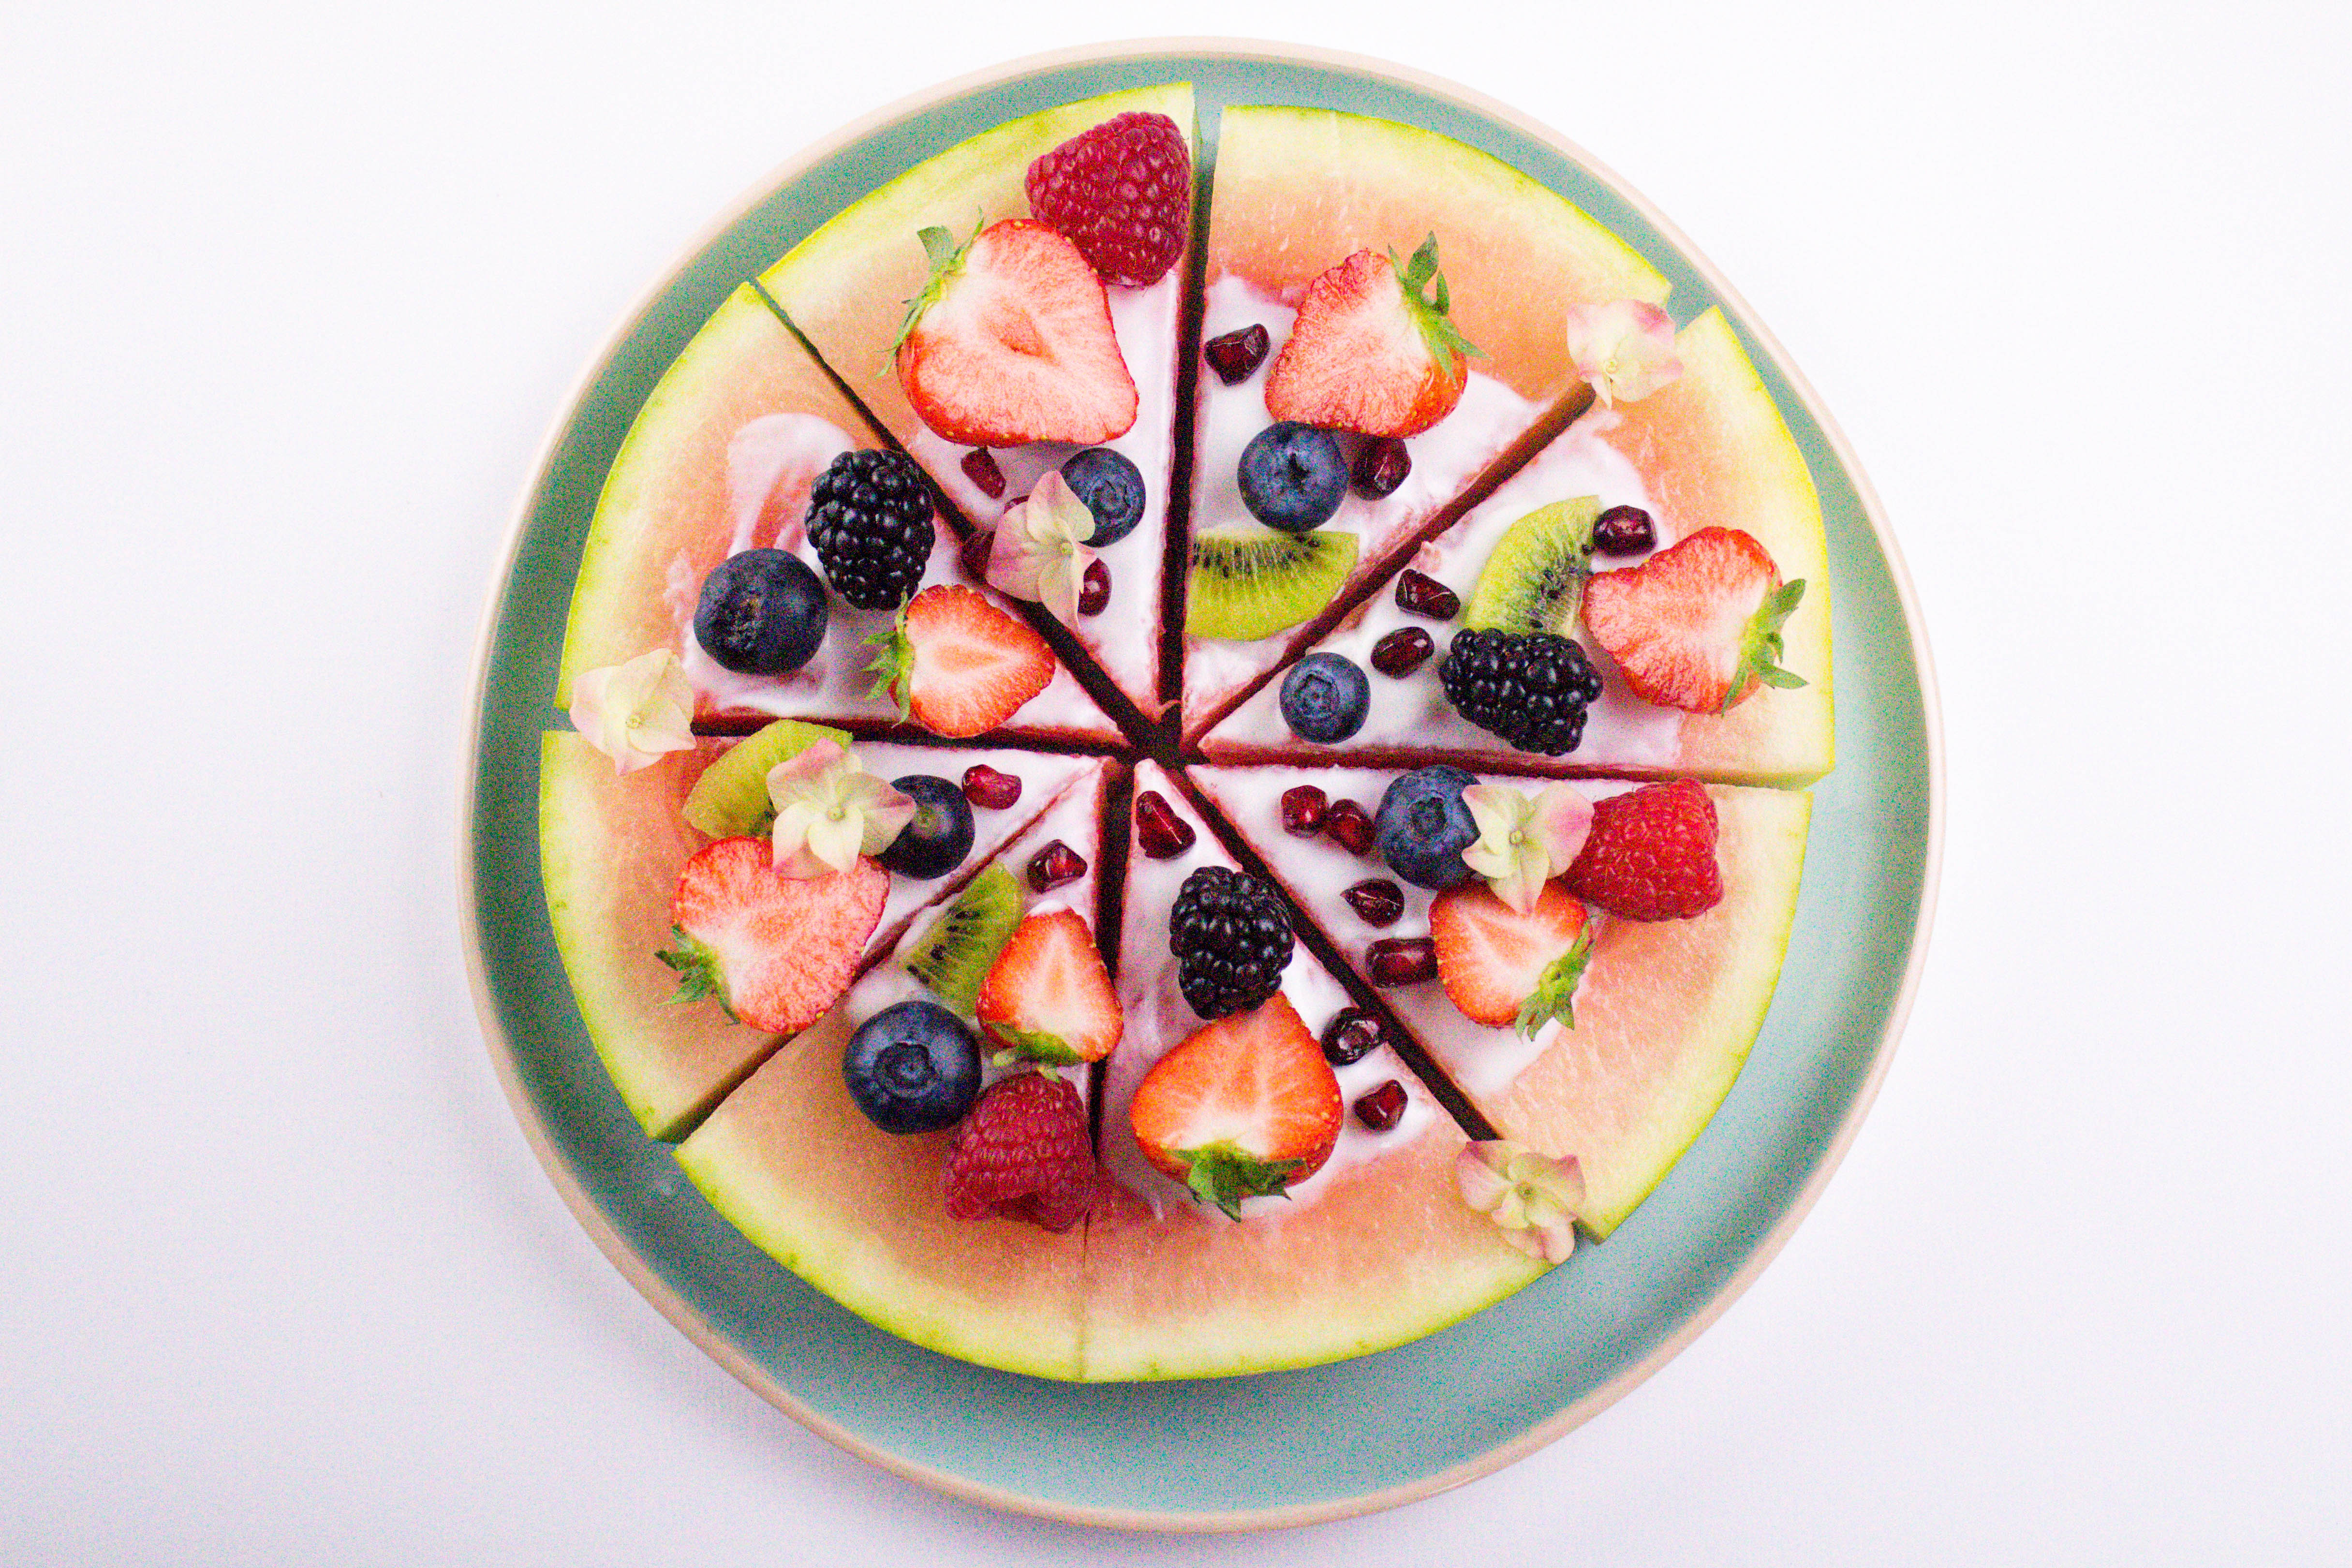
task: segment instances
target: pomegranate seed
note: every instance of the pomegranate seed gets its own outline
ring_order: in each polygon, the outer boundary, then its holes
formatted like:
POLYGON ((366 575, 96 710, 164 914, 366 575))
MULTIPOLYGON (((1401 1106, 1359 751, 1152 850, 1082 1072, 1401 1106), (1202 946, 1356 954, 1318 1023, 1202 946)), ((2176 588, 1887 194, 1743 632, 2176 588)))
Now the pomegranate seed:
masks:
POLYGON ((978 447, 967 453, 961 461, 961 470, 976 488, 992 500, 1002 500, 1006 489, 1005 478, 990 450, 984 447, 978 447))
POLYGON ((1259 323, 1209 340, 1203 346, 1204 355, 1212 368, 1227 385, 1236 384, 1252 375, 1266 357, 1271 343, 1267 329, 1259 323))
POLYGON ((1595 522, 1594 549, 1601 554, 1615 556, 1636 554, 1650 550, 1656 541, 1654 520, 1644 510, 1630 505, 1620 505, 1605 510, 1595 522))
POLYGON ((1042 893, 1076 879, 1087 870, 1087 862, 1063 841, 1056 839, 1042 848, 1027 866, 1027 879, 1034 891, 1042 893))
POLYGON ((1384 927, 1394 923, 1404 912, 1405 901, 1401 889, 1395 882, 1383 879, 1371 879, 1348 888, 1342 896, 1366 923, 1377 927, 1384 927))
POLYGON ((1398 1080, 1390 1079, 1358 1099, 1352 1108, 1362 1125, 1374 1131, 1386 1131, 1395 1127, 1401 1120, 1407 1104, 1406 1091, 1398 1080))
POLYGON ((1395 602, 1405 611, 1440 621, 1452 620, 1460 611, 1459 596, 1450 588, 1417 570, 1407 569, 1399 575, 1395 602))
POLYGON ((1076 613, 1082 616, 1093 616, 1100 614, 1109 602, 1111 582, 1108 566, 1098 558, 1089 563, 1082 578, 1076 613))
POLYGON ((1285 791, 1280 799, 1281 821, 1286 831, 1297 837, 1308 837, 1319 833, 1326 817, 1328 798, 1325 791, 1318 786, 1309 784, 1297 786, 1285 791))
POLYGON ((1192 825, 1179 816, 1161 795, 1150 790, 1140 792, 1135 798, 1134 810, 1139 844, 1149 858, 1167 860, 1185 852, 1194 844, 1197 836, 1192 825))
POLYGON ((1321 1046, 1328 1061, 1336 1066, 1347 1066, 1358 1061, 1384 1043, 1384 1034, 1379 1022, 1361 1009, 1349 1006, 1339 1013, 1326 1027, 1321 1037, 1321 1046))
POLYGON ((1343 799, 1330 804, 1324 816, 1324 830, 1350 853, 1360 856, 1369 852, 1374 845, 1375 823, 1362 805, 1351 800, 1343 799))
POLYGON ((1433 942, 1428 937, 1381 939, 1371 943, 1367 951, 1366 971, 1376 986, 1392 987, 1422 983, 1435 978, 1438 973, 1433 942))
POLYGON ((959 558, 961 569, 967 579, 975 584, 985 584, 987 569, 992 549, 993 531, 983 529, 968 538, 961 547, 959 558))
POLYGON ((1402 678, 1418 668, 1431 658, 1434 650, 1433 640, 1428 632, 1417 626, 1406 626, 1391 631, 1379 639, 1371 651, 1370 661, 1375 669, 1391 678, 1402 678))
POLYGON ((1010 808, 1019 798, 1023 788, 1021 778, 983 764, 976 764, 963 773, 962 787, 967 800, 975 807, 992 810, 1010 808))
POLYGON ((1393 493, 1409 475, 1412 464, 1402 439, 1392 437, 1370 437, 1360 449, 1351 470, 1351 483, 1359 494, 1372 500, 1383 499, 1393 493))

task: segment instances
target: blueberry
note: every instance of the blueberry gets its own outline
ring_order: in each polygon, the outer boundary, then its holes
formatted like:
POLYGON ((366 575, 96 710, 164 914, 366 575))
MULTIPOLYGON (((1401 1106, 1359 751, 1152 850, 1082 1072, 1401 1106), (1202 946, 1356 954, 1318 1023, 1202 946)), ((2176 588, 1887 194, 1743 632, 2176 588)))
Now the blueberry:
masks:
POLYGON ((1140 521, 1146 499, 1144 480, 1137 466, 1122 454, 1107 447, 1093 447, 1076 453, 1062 465, 1062 477, 1094 517, 1094 531, 1086 542, 1097 549, 1113 543, 1129 534, 1140 521))
POLYGON ((1370 682, 1360 668, 1341 655, 1328 652, 1312 654, 1300 660, 1285 677, 1279 693, 1280 711, 1296 736, 1311 743, 1328 744, 1347 741, 1361 728, 1369 713, 1370 682))
POLYGON ((843 1070, 847 1089, 863 1113, 880 1130, 894 1134, 909 1134, 940 1130, 960 1121, 976 1101, 981 1085, 981 1052, 975 1034, 951 1012, 933 1002, 918 1000, 900 1003, 872 1016, 854 1033, 844 1053, 843 1070))
POLYGON ((914 879, 931 879, 946 875, 962 863, 974 843, 974 822, 971 807, 960 784, 931 775, 912 775, 893 780, 893 787, 915 800, 917 814, 877 858, 887 869, 914 879))
POLYGON ((1399 877, 1423 889, 1443 889, 1465 882, 1471 875, 1461 853, 1477 840, 1479 831, 1464 800, 1464 791, 1476 782, 1474 775, 1459 768, 1441 765, 1418 769, 1394 779, 1383 795, 1375 820, 1375 842, 1383 859, 1399 877))
POLYGON ((829 618, 829 603, 824 586, 814 570, 796 556, 775 549, 752 549, 724 559, 703 581, 694 621, 695 638, 716 663, 737 673, 774 675, 796 670, 811 658, 824 639, 829 618))
POLYGON ((1295 533, 1308 532, 1330 520, 1343 501, 1349 481, 1349 467, 1338 440, 1328 431, 1294 421, 1283 421, 1262 431, 1245 447, 1237 469, 1242 500, 1255 518, 1270 527, 1295 533))

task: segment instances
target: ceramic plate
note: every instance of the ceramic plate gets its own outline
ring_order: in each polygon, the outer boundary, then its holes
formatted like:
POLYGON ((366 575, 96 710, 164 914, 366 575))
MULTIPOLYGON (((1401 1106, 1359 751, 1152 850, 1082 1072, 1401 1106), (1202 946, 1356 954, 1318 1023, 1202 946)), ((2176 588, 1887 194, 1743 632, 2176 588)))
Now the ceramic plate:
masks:
POLYGON ((1399 67, 1290 47, 1182 41, 1030 60, 943 88, 851 128, 800 160, 701 244, 620 331, 553 431, 485 625, 464 869, 478 1000, 495 1063, 551 1177, 606 1254, 685 1333, 781 1409, 855 1453, 926 1484, 1005 1508, 1127 1527, 1212 1530, 1295 1523, 1385 1507, 1469 1479, 1552 1440, 1633 1386, 1708 1323, 1786 1239, 1851 1137, 1891 1052, 1920 959, 1936 868, 1940 775, 1931 679, 1907 584, 1866 482, 1801 380, 1717 273, 1637 196, 1560 138, 1513 111, 1399 67), (644 1137, 610 1085, 576 1015, 541 900, 536 835, 538 734, 563 721, 551 699, 577 558, 606 469, 640 405, 674 356, 727 294, 853 200, 970 134, 1062 101, 1171 79, 1197 85, 1207 147, 1221 103, 1276 102, 1334 107, 1423 125, 1482 148, 1559 191, 1644 253, 1671 280, 1677 321, 1720 303, 1738 325, 1810 463, 1824 505, 1833 590, 1838 768, 1818 789, 1795 937, 1763 1035, 1735 1088, 1696 1145, 1617 1234, 1496 1308, 1407 1347, 1317 1370, 1168 1384, 1066 1386, 976 1368, 912 1346, 849 1315, 753 1247, 707 1204, 662 1145, 644 1137))

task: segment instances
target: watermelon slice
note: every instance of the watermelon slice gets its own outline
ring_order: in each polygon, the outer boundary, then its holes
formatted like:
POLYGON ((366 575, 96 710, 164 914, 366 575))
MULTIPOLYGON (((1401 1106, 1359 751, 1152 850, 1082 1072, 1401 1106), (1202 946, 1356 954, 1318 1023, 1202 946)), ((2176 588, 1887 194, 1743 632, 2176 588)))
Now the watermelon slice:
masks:
MULTIPOLYGON (((827 632, 815 656, 798 670, 777 676, 741 675, 720 668, 699 647, 690 626, 702 580, 724 557, 752 547, 785 548, 818 566, 803 526, 809 487, 839 453, 877 446, 866 421, 748 284, 730 297, 665 374, 636 418, 609 473, 582 553, 558 681, 557 703, 567 706, 580 673, 666 647, 676 651, 696 691, 696 721, 745 725, 766 717, 794 717, 871 732, 898 724, 897 706, 871 691, 869 636, 890 626, 891 614, 859 610, 833 596, 827 632)), ((1066 668, 998 732, 1007 738, 1105 742, 1119 732, 1066 668)), ((954 535, 940 528, 925 582, 958 580, 954 535)))
MULTIPOLYGON (((898 384, 892 359, 907 305, 929 281, 930 265, 918 231, 938 226, 961 242, 986 223, 1033 216, 1023 185, 1030 163, 1080 132, 1125 112, 1162 113, 1194 141, 1193 95, 1189 84, 1178 83, 1101 95, 1001 125, 928 160, 843 211, 763 273, 759 282, 880 426, 922 465, 971 524, 985 529, 1079 448, 1061 443, 1034 443, 990 454, 1002 482, 992 495, 963 466, 973 448, 946 440, 922 424, 898 384)), ((1145 479, 1146 511, 1133 532, 1099 552, 1110 581, 1110 599, 1100 614, 1073 623, 1076 637, 1142 714, 1160 712, 1159 668, 1167 508, 1172 477, 1177 372, 1191 348, 1181 331, 1187 261, 1181 258, 1165 277, 1145 288, 1108 287, 1113 328, 1140 401, 1133 427, 1106 444, 1132 460, 1145 479)))
POLYGON ((1566 350, 1565 318, 1570 306, 1622 299, 1663 301, 1669 285, 1647 262, 1564 198, 1486 154, 1434 132, 1321 109, 1228 108, 1221 121, 1208 244, 1203 340, 1264 325, 1273 343, 1265 363, 1236 385, 1205 371, 1198 378, 1191 523, 1196 579, 1223 547, 1202 542, 1251 540, 1268 533, 1243 507, 1235 474, 1244 447, 1269 424, 1264 385, 1302 293, 1315 278, 1361 248, 1408 257, 1433 235, 1455 324, 1480 349, 1460 404, 1431 430, 1407 442, 1412 469, 1399 489, 1377 501, 1352 491, 1318 534, 1354 537, 1353 564, 1333 595, 1321 583, 1297 605, 1294 630, 1244 640, 1202 630, 1198 582, 1184 647, 1183 730, 1189 740, 1202 734, 1263 675, 1313 642, 1367 576, 1382 570, 1463 498, 1506 471, 1581 400, 1582 389, 1566 350))
MULTIPOLYGON (((1058 1235, 1011 1219, 954 1220, 944 1209, 941 1170, 951 1131, 898 1136, 877 1131, 847 1093, 841 1056, 858 1023, 897 1002, 930 994, 904 967, 928 934, 919 921, 830 1016, 780 1050, 723 1102, 677 1151, 682 1168, 719 1211, 766 1252, 849 1310, 898 1336, 950 1355, 1010 1371, 1067 1380, 1082 1376, 1084 1227, 1058 1235)), ((1060 906, 1097 917, 1102 816, 1110 763, 1088 760, 1080 779, 996 858, 1027 889, 1025 866, 1056 840, 1076 850, 1088 868, 1077 879, 1031 898, 1032 913, 1060 906)))
MULTIPOLYGON (((1346 1104, 1391 1079, 1404 1088, 1407 1108, 1394 1128, 1375 1133, 1350 1111, 1331 1160, 1286 1196, 1244 1199, 1241 1224, 1202 1208, 1143 1159, 1127 1110, 1150 1067, 1202 1023, 1178 993, 1168 940, 1169 911, 1184 878, 1200 866, 1233 864, 1197 811, 1157 763, 1138 765, 1136 795, 1156 794, 1194 834, 1185 852, 1161 860, 1135 842, 1128 864, 1118 984, 1127 1032, 1105 1072, 1100 1157, 1123 1191, 1117 1202, 1099 1205, 1088 1228, 1081 1374, 1089 1380, 1198 1377, 1315 1364, 1407 1342, 1469 1314, 1533 1280, 1545 1266, 1506 1244, 1497 1230, 1466 1207, 1454 1184, 1454 1161, 1466 1140, 1409 1068, 1386 1045, 1337 1071, 1346 1104)), ((1282 980, 1282 993, 1318 1034, 1350 998, 1302 943, 1282 980)))
MULTIPOLYGON (((1400 679, 1372 673, 1373 702, 1364 728, 1340 746, 1319 746, 1297 738, 1280 714, 1278 682, 1268 681, 1202 740, 1202 754, 1222 762, 1320 759, 1356 763, 1449 762, 1565 776, 1593 773, 1700 776, 1731 782, 1801 787, 1824 775, 1834 763, 1826 545, 1816 493, 1801 455, 1725 317, 1711 309, 1677 335, 1683 376, 1650 397, 1585 415, 1482 503, 1417 553, 1414 565, 1450 587, 1468 607, 1483 570, 1510 526, 1538 509, 1580 497, 1642 507, 1653 516, 1660 549, 1709 525, 1742 529, 1761 542, 1786 580, 1804 580, 1806 594, 1784 630, 1783 666, 1807 682, 1798 689, 1761 688, 1726 715, 1694 715, 1641 700, 1580 626, 1575 628, 1605 681, 1579 747, 1555 759, 1516 751, 1454 712, 1439 686, 1436 658, 1400 679)), ((1370 672, 1373 647, 1404 626, 1431 632, 1441 651, 1452 628, 1402 609, 1384 581, 1352 623, 1317 642, 1311 651, 1337 652, 1370 672)), ((1602 570, 1635 564, 1629 556, 1595 560, 1602 570)))
MULTIPOLYGON (((626 776, 575 733, 554 731, 542 736, 541 804, 542 870, 551 920, 583 1020, 622 1098, 651 1137, 675 1139, 776 1047, 776 1038, 731 1021, 715 1000, 671 1006, 679 979, 655 953, 672 945, 669 902, 682 865, 709 839, 687 823, 682 811, 695 783, 731 742, 709 739, 626 776)), ((868 770, 886 779, 922 773, 952 777, 979 762, 1022 778, 1023 795, 1010 810, 974 812, 975 848, 955 873, 930 882, 894 876, 880 921, 866 943, 866 963, 887 954, 920 912, 950 896, 997 851, 1102 763, 1089 759, 1038 753, 931 749, 863 742, 855 750, 868 770)), ((849 741, 842 731, 809 727, 809 737, 849 741)))
MULTIPOLYGON (((1549 1154, 1577 1156, 1588 1184, 1584 1226, 1604 1237, 1645 1197, 1704 1128, 1738 1073, 1765 1018, 1789 939, 1805 847, 1811 795, 1801 792, 1712 784, 1726 895, 1714 909, 1692 920, 1639 922, 1601 917, 1591 956, 1574 996, 1575 1028, 1548 1023, 1531 1038, 1466 1019, 1435 981, 1385 991, 1382 997, 1428 1053, 1503 1135, 1549 1154)), ((1336 949, 1352 956, 1375 939, 1427 935, 1432 894, 1395 879, 1377 858, 1354 855, 1327 835, 1303 840, 1283 832, 1276 805, 1284 790, 1306 783, 1375 809, 1394 773, 1378 770, 1202 767, 1192 777, 1276 871, 1336 949), (1389 878, 1405 895, 1404 914, 1387 927, 1370 926, 1341 896, 1346 889, 1369 878, 1389 878)), ((1580 784, 1596 799, 1635 786, 1624 781, 1580 784)))

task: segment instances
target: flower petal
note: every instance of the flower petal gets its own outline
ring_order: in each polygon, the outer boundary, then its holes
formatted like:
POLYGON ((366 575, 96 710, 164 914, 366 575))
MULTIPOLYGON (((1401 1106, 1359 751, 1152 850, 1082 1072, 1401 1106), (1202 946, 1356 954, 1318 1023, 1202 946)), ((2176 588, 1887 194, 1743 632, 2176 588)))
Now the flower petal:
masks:
POLYGON ((1596 398, 1603 404, 1638 401, 1678 379, 1683 368, 1675 352, 1673 321, 1661 308, 1644 301, 1620 300, 1599 304, 1570 307, 1566 326, 1567 346, 1577 371, 1592 386, 1596 398))
POLYGON ((1491 1154, 1494 1144, 1472 1142, 1465 1145, 1456 1155, 1454 1173, 1457 1185, 1466 1205, 1475 1212, 1491 1213, 1510 1190, 1510 1184, 1501 1175, 1491 1154))
POLYGON ((1041 603, 1060 619, 1074 619, 1085 571, 1095 556, 1086 542, 1095 528, 1092 514, 1056 470, 1048 470, 1025 500, 1008 509, 995 530, 984 577, 990 585, 1015 597, 1041 603))
POLYGON ((864 837, 863 814, 851 809, 838 808, 815 819, 807 828, 804 847, 808 855, 834 872, 845 872, 855 868, 864 837))
POLYGON ((674 652, 659 647, 620 664, 585 671, 575 679, 571 715, 575 730, 596 749, 613 760, 619 773, 626 774, 649 764, 666 753, 691 748, 692 687, 674 652))
POLYGON ((1592 803, 1570 784, 1556 783, 1539 791, 1534 799, 1530 834, 1542 847, 1552 877, 1562 874, 1572 865, 1589 836, 1594 814, 1592 803))

